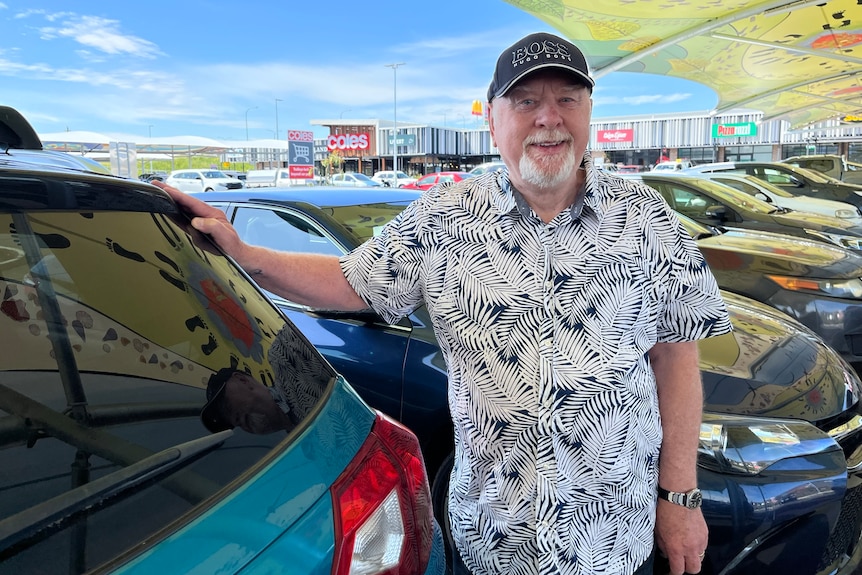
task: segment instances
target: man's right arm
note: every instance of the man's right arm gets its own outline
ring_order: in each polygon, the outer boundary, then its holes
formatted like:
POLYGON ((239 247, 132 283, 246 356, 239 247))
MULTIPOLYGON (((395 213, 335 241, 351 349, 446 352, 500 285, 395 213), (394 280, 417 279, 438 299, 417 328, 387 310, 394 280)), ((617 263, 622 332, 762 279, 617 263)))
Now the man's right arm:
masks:
POLYGON ((313 307, 337 310, 359 310, 369 307, 356 293, 344 277, 338 258, 334 256, 281 252, 247 244, 243 242, 222 211, 161 182, 152 183, 167 192, 185 212, 191 216, 191 224, 197 230, 210 236, 219 247, 236 261, 262 288, 297 303, 313 307))

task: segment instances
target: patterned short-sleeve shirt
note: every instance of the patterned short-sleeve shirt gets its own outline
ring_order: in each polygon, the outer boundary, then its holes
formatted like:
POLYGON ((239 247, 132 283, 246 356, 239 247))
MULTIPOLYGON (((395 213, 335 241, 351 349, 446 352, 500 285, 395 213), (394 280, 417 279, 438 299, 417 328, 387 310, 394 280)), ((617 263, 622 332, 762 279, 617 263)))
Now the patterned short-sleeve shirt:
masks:
POLYGON ((655 381, 646 352, 657 342, 682 342, 722 334, 732 329, 716 283, 697 248, 659 194, 647 186, 595 171, 587 153, 587 185, 581 200, 548 223, 542 222, 509 184, 506 172, 490 173, 427 191, 379 234, 342 259, 342 269, 353 288, 382 316, 393 321, 424 303, 429 311, 449 372, 448 400, 454 424, 456 451, 450 491, 450 520, 454 539, 467 566, 476 574, 629 575, 651 555, 653 540, 657 458, 662 438, 655 381))

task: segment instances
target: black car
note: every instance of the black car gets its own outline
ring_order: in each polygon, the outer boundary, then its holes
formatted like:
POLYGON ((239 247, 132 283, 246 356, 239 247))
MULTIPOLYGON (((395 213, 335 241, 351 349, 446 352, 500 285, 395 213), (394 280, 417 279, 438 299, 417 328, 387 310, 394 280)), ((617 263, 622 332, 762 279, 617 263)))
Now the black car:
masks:
POLYGON ((443 575, 445 550, 430 502, 430 488, 417 439, 405 426, 369 407, 245 273, 194 228, 166 192, 139 181, 83 171, 81 165, 58 160, 58 153, 40 153, 31 128, 24 137, 8 138, 29 127, 14 110, 0 107, 0 462, 0 573, 12 575, 279 573, 396 573, 443 575), (31 148, 24 153, 15 146, 26 140, 31 148), (2 121, 12 115, 19 121, 10 126, 2 121))
MULTIPOLYGON (((724 292, 734 332, 699 342, 706 411, 701 426, 697 481, 704 492, 703 510, 711 532, 703 573, 734 575, 849 575, 862 561, 862 548, 859 544, 862 503, 862 382, 850 366, 816 334, 785 314, 747 298, 724 292)), ((404 422, 418 434, 430 473, 434 474, 432 495, 438 520, 446 529, 446 499, 452 462, 453 434, 448 412, 446 367, 424 306, 394 325, 369 312, 335 312, 308 308, 269 294, 338 371, 354 382, 364 400, 404 422)), ((383 188, 320 188, 312 189, 248 190, 196 195, 225 211, 242 238, 251 243, 281 250, 338 255, 352 249, 401 212, 420 192, 383 188)))
POLYGON ((732 173, 749 174, 782 188, 794 195, 803 195, 846 202, 862 208, 862 186, 837 180, 822 173, 781 162, 752 162, 721 162, 696 165, 684 171, 688 173, 726 172, 732 173))
POLYGON ((674 210, 706 225, 740 228, 772 232, 820 241, 862 252, 862 227, 840 218, 806 212, 798 212, 768 203, 724 184, 696 176, 673 173, 661 174, 648 172, 640 174, 624 175, 619 177, 640 181, 657 190, 674 210))

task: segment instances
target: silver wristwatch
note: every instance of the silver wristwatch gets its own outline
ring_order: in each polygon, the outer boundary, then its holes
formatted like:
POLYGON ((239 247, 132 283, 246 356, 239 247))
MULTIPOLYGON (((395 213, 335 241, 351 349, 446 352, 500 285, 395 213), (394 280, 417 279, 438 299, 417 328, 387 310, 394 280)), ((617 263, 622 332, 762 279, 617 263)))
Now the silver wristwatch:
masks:
POLYGON ((675 504, 691 509, 696 509, 701 507, 702 501, 702 494, 699 488, 695 488, 687 492, 677 492, 669 491, 658 486, 658 493, 659 497, 675 504))

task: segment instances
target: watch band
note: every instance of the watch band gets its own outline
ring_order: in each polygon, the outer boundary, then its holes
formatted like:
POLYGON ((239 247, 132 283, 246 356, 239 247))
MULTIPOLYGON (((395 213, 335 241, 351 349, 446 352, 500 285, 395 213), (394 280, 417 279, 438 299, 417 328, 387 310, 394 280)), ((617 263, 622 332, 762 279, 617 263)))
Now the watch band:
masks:
POLYGON ((676 492, 670 491, 658 486, 657 488, 659 497, 675 504, 691 509, 696 509, 702 506, 702 495, 700 490, 696 488, 686 492, 676 492))

